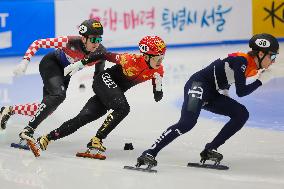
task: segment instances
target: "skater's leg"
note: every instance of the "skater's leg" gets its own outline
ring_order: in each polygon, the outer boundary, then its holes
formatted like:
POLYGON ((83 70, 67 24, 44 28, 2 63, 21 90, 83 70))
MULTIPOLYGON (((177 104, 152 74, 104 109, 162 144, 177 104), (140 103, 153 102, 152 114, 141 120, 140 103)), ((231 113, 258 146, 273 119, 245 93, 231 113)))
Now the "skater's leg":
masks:
POLYGON ((43 81, 44 87, 44 96, 42 101, 35 115, 32 120, 28 124, 31 128, 36 129, 38 125, 64 101, 66 97, 66 91, 68 86, 65 85, 65 80, 63 73, 63 69, 57 61, 58 61, 53 54, 49 54, 44 57, 40 63, 39 68, 40 73, 43 81))
MULTIPOLYGON (((24 139, 34 140, 33 137, 33 133, 37 126, 61 104, 64 100, 66 96, 66 90, 68 86, 65 85, 65 79, 63 73, 63 69, 57 61, 56 57, 51 53, 43 58, 39 66, 40 73, 44 84, 44 88, 45 88, 47 92, 44 96, 42 101, 38 108, 36 113, 22 132, 20 133, 20 137, 24 139)), ((69 77, 66 79, 69 80, 69 77)))
MULTIPOLYGON (((183 110, 182 109, 181 116, 179 122, 173 125, 164 131, 162 134, 155 142, 151 147, 151 148, 146 151, 145 152, 145 153, 149 153, 153 156, 156 157, 160 150, 161 150, 170 143, 178 137, 183 134, 184 134, 192 129, 195 125, 197 121, 199 114, 199 113, 188 112, 183 110)), ((198 108, 201 109, 201 107, 198 108)))
MULTIPOLYGON (((11 110, 12 115, 16 114, 20 115, 33 116, 35 115, 40 104, 41 103, 35 102, 34 103, 20 104, 14 105, 9 107, 12 107, 11 110)), ((44 86, 43 88, 43 97, 48 96, 46 95, 50 95, 49 94, 46 88, 44 86)), ((69 86, 67 85, 65 84, 65 86, 69 86)))
POLYGON ((65 122, 58 128, 50 132, 46 137, 50 140, 56 140, 62 138, 71 134, 75 132, 81 127, 95 120, 96 120, 107 113, 107 107, 103 104, 102 103, 96 95, 91 98, 90 98, 86 104, 77 116, 65 122))
POLYGON ((37 103, 27 103, 29 104, 24 104, 9 106, 3 106, 0 110, 0 127, 1 129, 5 129, 8 121, 12 115, 17 114, 21 115, 34 116, 36 111, 37 111, 39 104, 37 103))
POLYGON ((11 106, 3 106, 2 108, 1 106, 0 113, 0 131, 2 128, 2 130, 6 129, 7 121, 9 120, 10 116, 14 114, 13 109, 13 107, 11 106))
MULTIPOLYGON (((0 117, 1 129, 5 129, 8 121, 12 115, 16 115, 14 114, 20 115, 29 116, 33 117, 35 115, 40 104, 41 103, 34 102, 36 103, 19 104, 11 106, 5 106, 0 109, 0 117)), ((44 86, 43 91, 43 96, 44 96, 48 95, 48 91, 47 91, 44 86)))
POLYGON ((127 116, 130 111, 130 107, 128 103, 126 98, 122 92, 121 95, 120 95, 113 99, 113 101, 109 104, 108 108, 113 110, 107 117, 100 128, 98 130, 96 136, 97 137, 101 139, 105 139, 112 130, 127 116))
POLYGON ((25 115, 30 116, 34 116, 37 111, 38 107, 39 107, 40 103, 27 103, 29 104, 24 104, 16 105, 12 106, 13 115, 14 114, 25 115))
POLYGON ((102 72, 102 73, 95 77, 94 80, 93 87, 94 91, 106 107, 113 110, 107 117, 100 128, 99 128, 95 137, 93 137, 87 145, 88 148, 93 149, 91 148, 97 149, 101 151, 105 151, 106 149, 102 144, 102 139, 105 139, 112 130, 127 116, 130 110, 130 107, 124 94, 124 92, 112 79, 110 74, 106 72, 102 72), (110 84, 111 82, 113 87, 109 87, 105 82, 106 78, 110 84))
POLYGON ((239 103, 233 99, 229 97, 222 95, 221 95, 217 98, 205 106, 204 109, 212 112, 215 113, 227 116, 231 117, 230 118, 229 122, 227 122, 218 134, 213 140, 213 141, 207 144, 205 148, 208 149, 216 149, 223 144, 232 136, 244 126, 249 117, 249 113, 245 106, 239 103))
POLYGON ((96 95, 91 98, 90 98, 86 104, 77 116, 65 122, 58 128, 52 131, 48 134, 44 136, 42 136, 37 139, 39 143, 42 150, 46 150, 47 146, 51 140, 57 140, 64 137, 69 135, 75 132, 81 127, 97 119, 106 114, 107 110, 107 109, 104 104, 101 103, 101 102, 96 95))
POLYGON ((146 150, 143 154, 147 154, 146 153, 150 154, 155 157, 157 156, 158 152, 170 143, 175 139, 181 135, 191 130, 195 125, 199 116, 203 103, 203 101, 202 96, 207 93, 206 88, 206 86, 202 86, 202 83, 198 82, 194 82, 190 83, 189 87, 185 87, 184 100, 183 106, 182 107, 180 120, 175 124, 162 133, 162 134, 155 142, 150 149, 146 150), (201 91, 197 91, 198 88, 201 91))
POLYGON ((93 137, 87 145, 88 148, 91 149, 96 149, 104 152, 106 149, 105 145, 104 147, 103 144, 102 139, 105 139, 112 130, 126 117, 129 112, 129 108, 130 109, 126 99, 124 95, 123 95, 119 98, 115 98, 113 102, 114 104, 111 103, 111 106, 108 106, 109 109, 113 109, 113 112, 109 114, 105 120, 102 125, 98 130, 95 137, 93 137))

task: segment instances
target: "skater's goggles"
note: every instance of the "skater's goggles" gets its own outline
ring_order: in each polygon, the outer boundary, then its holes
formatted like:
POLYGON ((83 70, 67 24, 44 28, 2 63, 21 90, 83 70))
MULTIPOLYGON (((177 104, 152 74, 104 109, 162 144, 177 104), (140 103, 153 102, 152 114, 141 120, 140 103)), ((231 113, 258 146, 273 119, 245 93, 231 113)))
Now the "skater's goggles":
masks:
POLYGON ((271 61, 274 62, 277 56, 277 53, 269 53, 271 61))
POLYGON ((102 41, 102 37, 91 37, 89 38, 91 43, 101 43, 102 41))
POLYGON ((164 55, 160 55, 154 56, 152 54, 151 59, 155 61, 155 62, 159 62, 163 60, 164 59, 164 55))

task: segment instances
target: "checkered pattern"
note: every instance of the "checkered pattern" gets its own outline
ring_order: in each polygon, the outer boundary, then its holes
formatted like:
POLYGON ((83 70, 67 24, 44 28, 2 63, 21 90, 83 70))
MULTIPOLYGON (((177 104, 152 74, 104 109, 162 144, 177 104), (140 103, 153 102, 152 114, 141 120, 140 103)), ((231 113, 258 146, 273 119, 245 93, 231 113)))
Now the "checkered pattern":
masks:
POLYGON ((24 59, 30 60, 32 56, 34 56, 39 49, 42 48, 61 48, 66 47, 66 46, 68 42, 68 37, 66 36, 64 37, 53 38, 41 39, 37 40, 32 43, 26 52, 24 56, 24 59))
POLYGON ((13 108, 13 113, 16 114, 31 116, 34 116, 40 104, 41 103, 28 103, 30 104, 18 105, 14 105, 13 108))

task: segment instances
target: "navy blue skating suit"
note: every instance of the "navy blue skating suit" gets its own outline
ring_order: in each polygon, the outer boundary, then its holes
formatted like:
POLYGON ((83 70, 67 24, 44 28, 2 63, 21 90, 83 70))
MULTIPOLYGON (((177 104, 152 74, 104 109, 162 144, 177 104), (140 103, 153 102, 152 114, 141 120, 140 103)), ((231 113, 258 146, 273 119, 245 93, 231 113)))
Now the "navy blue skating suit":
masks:
POLYGON ((168 128, 152 146, 152 148, 146 151, 155 157, 159 151, 179 136, 191 130, 195 125, 202 109, 218 114, 229 116, 230 120, 225 125, 212 142, 208 143, 204 148, 211 150, 216 149, 239 130, 240 130, 249 118, 249 113, 244 105, 239 103, 233 99, 218 92, 220 90, 229 89, 230 85, 234 83, 235 85, 237 95, 241 97, 248 95, 254 91, 263 84, 258 79, 250 84, 246 84, 246 78, 257 75, 257 66, 253 58, 244 53, 232 53, 222 60, 218 59, 213 62, 208 66, 192 75, 186 83, 184 89, 184 101, 182 107, 180 120, 175 124, 168 128))

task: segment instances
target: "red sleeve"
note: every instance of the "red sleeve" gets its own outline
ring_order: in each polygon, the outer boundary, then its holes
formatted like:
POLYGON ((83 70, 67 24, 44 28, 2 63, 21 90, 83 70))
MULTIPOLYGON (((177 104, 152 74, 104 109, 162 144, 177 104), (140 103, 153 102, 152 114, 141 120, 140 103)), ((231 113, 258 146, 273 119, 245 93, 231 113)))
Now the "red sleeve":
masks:
POLYGON ((121 56, 121 54, 108 52, 107 54, 106 52, 105 58, 107 61, 112 62, 118 64, 120 64, 121 56))
POLYGON ((34 41, 30 46, 26 52, 24 56, 24 59, 30 60, 32 56, 34 56, 39 49, 42 48, 61 48, 66 47, 66 46, 68 42, 68 37, 66 36, 64 37, 53 38, 39 39, 34 41))

